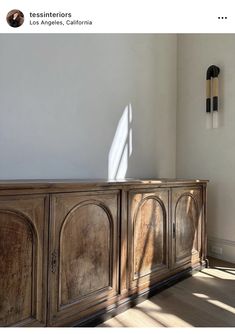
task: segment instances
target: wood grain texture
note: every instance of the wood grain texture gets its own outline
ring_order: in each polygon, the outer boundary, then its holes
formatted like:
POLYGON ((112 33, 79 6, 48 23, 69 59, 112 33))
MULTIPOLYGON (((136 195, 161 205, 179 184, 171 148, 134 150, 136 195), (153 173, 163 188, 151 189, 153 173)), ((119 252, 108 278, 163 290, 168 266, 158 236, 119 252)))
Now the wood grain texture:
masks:
POLYGON ((60 237, 60 248, 61 254, 60 261, 61 305, 66 305, 77 299, 87 295, 93 292, 107 287, 111 285, 110 279, 112 247, 111 245, 112 237, 112 223, 107 213, 103 207, 91 202, 80 206, 72 211, 66 218, 60 237))
POLYGON ((0 284, 0 326, 7 326, 21 321, 30 317, 32 313, 32 292, 33 282, 32 278, 33 262, 33 245, 35 242, 32 231, 26 219, 23 218, 13 212, 0 212, 0 284))
POLYGON ((118 254, 119 246, 118 242, 119 226, 119 192, 115 191, 100 192, 62 194, 52 195, 52 230, 51 251, 56 251, 58 255, 58 262, 57 267, 54 273, 50 273, 50 290, 51 310, 50 323, 56 324, 63 324, 68 314, 76 320, 81 316, 83 311, 87 311, 89 307, 97 305, 97 309, 105 306, 105 300, 118 294, 118 278, 119 258, 118 254))
POLYGON ((0 300, 0 326, 40 326, 46 323, 46 279, 47 243, 47 229, 45 229, 45 223, 46 217, 45 212, 47 204, 47 197, 43 196, 38 196, 0 197, 0 300))
POLYGON ((119 286, 120 294, 124 296, 128 294, 128 278, 129 280, 128 273, 128 204, 127 206, 128 198, 128 192, 124 189, 122 189, 121 194, 121 212, 120 233, 120 288, 119 286))
POLYGON ((167 271, 168 265, 168 200, 169 195, 167 190, 156 190, 153 192, 148 192, 146 189, 141 191, 134 190, 130 192, 129 213, 129 252, 128 256, 131 261, 130 264, 130 284, 133 288, 135 286, 139 288, 143 283, 149 282, 149 285, 156 281, 159 274, 162 274, 162 270, 167 271))
POLYGON ((143 187, 152 188, 160 187, 164 188, 169 187, 184 186, 192 186, 206 184, 207 180, 178 179, 168 179, 127 179, 116 181, 118 180, 96 179, 83 180, 79 179, 62 179, 40 180, 18 180, 0 181, 0 193, 3 195, 7 195, 26 194, 41 193, 48 194, 62 192, 89 191, 96 190, 126 189, 126 187, 145 188, 143 187))
POLYGON ((203 213, 202 200, 202 192, 201 188, 181 188, 177 189, 173 189, 172 194, 173 225, 173 235, 174 240, 173 247, 173 256, 174 266, 182 265, 183 263, 188 262, 194 263, 199 261, 201 250, 201 221, 203 213))
POLYGON ((189 195, 183 195, 179 200, 176 207, 175 218, 176 216, 176 261, 180 260, 183 257, 191 256, 191 255, 197 248, 197 233, 196 233, 198 222, 198 211, 197 204, 194 199, 194 198, 189 195))
POLYGON ((135 277, 137 277, 148 274, 153 270, 160 265, 166 265, 166 214, 164 205, 156 197, 148 196, 142 201, 140 203, 135 215, 133 223, 134 225, 134 271, 135 277))

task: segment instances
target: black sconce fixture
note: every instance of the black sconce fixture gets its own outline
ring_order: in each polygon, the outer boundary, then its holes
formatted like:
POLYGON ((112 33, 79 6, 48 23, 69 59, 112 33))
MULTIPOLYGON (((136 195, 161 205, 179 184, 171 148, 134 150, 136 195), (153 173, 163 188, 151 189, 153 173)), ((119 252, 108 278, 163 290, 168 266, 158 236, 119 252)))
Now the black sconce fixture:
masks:
POLYGON ((211 65, 207 70, 206 79, 206 104, 207 124, 207 128, 212 128, 210 127, 217 128, 218 126, 218 101, 219 85, 218 76, 220 72, 220 68, 219 67, 215 65, 211 65), (211 102, 212 99, 212 104, 211 102))

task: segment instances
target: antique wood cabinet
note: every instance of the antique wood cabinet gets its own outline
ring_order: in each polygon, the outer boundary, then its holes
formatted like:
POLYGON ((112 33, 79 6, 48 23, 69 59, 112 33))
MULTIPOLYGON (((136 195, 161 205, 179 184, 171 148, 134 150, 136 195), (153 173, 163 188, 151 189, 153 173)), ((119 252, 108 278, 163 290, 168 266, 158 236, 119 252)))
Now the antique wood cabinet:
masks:
POLYGON ((0 326, 83 326, 111 312, 115 312, 135 298, 145 295, 184 276, 193 269, 199 269, 206 265, 206 193, 207 181, 193 180, 161 179, 163 180, 127 180, 119 181, 89 180, 56 180, 0 181, 0 326))

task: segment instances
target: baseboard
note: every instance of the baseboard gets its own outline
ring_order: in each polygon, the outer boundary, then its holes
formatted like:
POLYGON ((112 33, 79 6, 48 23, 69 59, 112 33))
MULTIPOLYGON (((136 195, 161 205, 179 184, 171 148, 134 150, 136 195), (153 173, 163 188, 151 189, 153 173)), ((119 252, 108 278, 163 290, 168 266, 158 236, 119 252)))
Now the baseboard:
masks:
POLYGON ((227 240, 214 237, 208 237, 208 255, 219 259, 233 263, 235 263, 235 241, 227 240))

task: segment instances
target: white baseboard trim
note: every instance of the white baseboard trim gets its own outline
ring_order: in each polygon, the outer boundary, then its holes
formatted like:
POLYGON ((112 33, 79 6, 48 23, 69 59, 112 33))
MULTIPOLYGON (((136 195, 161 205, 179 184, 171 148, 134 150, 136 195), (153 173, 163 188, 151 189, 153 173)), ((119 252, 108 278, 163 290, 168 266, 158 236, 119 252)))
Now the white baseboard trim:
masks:
POLYGON ((215 237, 208 237, 208 255, 219 259, 233 263, 235 263, 235 241, 228 240, 226 239, 222 239, 215 237))

